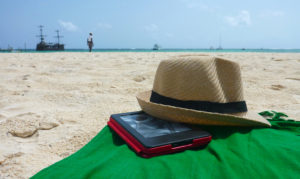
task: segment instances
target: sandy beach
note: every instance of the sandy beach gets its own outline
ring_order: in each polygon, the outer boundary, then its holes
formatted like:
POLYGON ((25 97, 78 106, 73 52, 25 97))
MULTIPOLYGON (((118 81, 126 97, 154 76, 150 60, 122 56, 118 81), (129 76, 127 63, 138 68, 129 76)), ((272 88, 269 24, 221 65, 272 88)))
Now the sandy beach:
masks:
POLYGON ((106 124, 111 114, 140 110, 135 96, 139 92, 151 89, 156 69, 161 60, 185 54, 205 54, 223 57, 237 62, 241 65, 245 97, 249 109, 259 112, 266 110, 272 110, 285 113, 295 120, 300 120, 300 53, 210 53, 156 52, 137 53, 129 52, 92 53, 82 52, 61 52, 59 53, 0 53, 0 178, 27 178, 44 168, 74 153, 90 141, 106 124))

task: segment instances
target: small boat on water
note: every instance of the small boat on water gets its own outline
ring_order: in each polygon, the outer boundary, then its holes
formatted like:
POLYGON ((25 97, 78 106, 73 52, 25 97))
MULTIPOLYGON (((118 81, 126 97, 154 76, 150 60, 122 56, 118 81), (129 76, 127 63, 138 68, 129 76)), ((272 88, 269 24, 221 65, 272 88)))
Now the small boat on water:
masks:
POLYGON ((155 44, 152 50, 160 50, 160 46, 157 44, 155 44))
POLYGON ((58 42, 56 43, 46 43, 44 40, 45 35, 43 35, 43 26, 39 26, 40 30, 40 35, 36 36, 39 37, 40 37, 40 41, 37 45, 36 47, 36 51, 63 51, 64 49, 64 44, 60 44, 59 39, 64 36, 61 36, 59 35, 59 31, 58 30, 56 31, 57 35, 58 36, 54 36, 58 39, 58 42))
POLYGON ((223 50, 222 45, 222 38, 220 33, 219 40, 219 47, 215 49, 218 50, 223 50))
POLYGON ((13 48, 11 47, 6 48, 8 49, 1 49, 0 47, 0 52, 12 52, 13 50, 13 48))
POLYGON ((223 49, 220 45, 217 49, 216 47, 216 50, 223 50, 223 49))

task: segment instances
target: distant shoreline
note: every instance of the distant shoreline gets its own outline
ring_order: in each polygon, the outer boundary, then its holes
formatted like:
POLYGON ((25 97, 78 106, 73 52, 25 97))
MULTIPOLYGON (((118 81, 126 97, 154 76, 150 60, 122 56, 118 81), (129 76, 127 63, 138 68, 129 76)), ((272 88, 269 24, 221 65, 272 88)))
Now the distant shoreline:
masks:
MULTIPOLYGON (((212 52, 216 53, 217 52, 230 52, 232 53, 237 52, 241 53, 242 52, 253 52, 272 53, 300 53, 300 49, 221 49, 223 50, 211 49, 162 49, 158 50, 146 49, 127 49, 123 48, 125 49, 93 49, 92 53, 93 52, 203 52, 207 53, 212 52)), ((58 52, 88 52, 88 49, 66 49, 63 51, 37 51, 34 49, 17 49, 10 52, 1 52, 0 50, 0 53, 27 53, 39 53, 58 52)))

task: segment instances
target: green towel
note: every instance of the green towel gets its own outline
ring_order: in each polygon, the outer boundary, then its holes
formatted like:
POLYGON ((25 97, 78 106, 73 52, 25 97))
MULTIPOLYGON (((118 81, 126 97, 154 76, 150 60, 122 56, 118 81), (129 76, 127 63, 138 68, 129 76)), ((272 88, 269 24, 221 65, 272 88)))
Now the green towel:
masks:
POLYGON ((119 179, 122 178, 152 178, 156 179, 161 178, 223 178, 300 178, 300 122, 289 120, 271 120, 272 128, 261 128, 257 129, 249 128, 225 127, 217 127, 207 126, 202 128, 212 133, 213 139, 207 147, 203 149, 198 149, 188 150, 178 153, 165 155, 146 159, 138 156, 128 147, 124 141, 120 138, 107 126, 85 146, 77 152, 70 156, 37 173, 32 178, 115 178, 119 179))

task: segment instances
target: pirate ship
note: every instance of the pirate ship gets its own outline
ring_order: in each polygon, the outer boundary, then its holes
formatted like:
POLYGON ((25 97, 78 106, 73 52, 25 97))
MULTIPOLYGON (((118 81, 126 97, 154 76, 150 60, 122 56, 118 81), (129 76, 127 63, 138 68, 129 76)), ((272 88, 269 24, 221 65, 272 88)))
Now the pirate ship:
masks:
POLYGON ((40 30, 40 35, 36 36, 40 38, 40 42, 38 43, 36 47, 36 51, 63 51, 64 49, 64 44, 60 44, 60 38, 64 37, 62 36, 61 35, 60 37, 59 32, 58 30, 54 31, 57 33, 57 36, 54 36, 58 39, 57 43, 46 43, 45 40, 45 35, 43 33, 43 26, 41 25, 39 26, 40 30))
POLYGON ((152 50, 160 50, 160 46, 158 44, 154 44, 154 46, 152 50))

